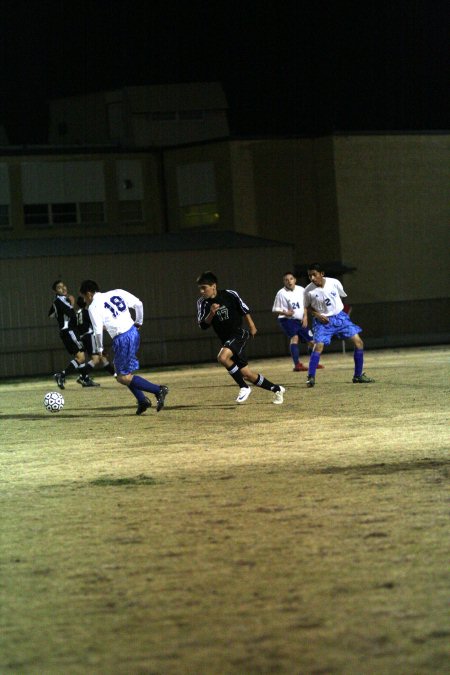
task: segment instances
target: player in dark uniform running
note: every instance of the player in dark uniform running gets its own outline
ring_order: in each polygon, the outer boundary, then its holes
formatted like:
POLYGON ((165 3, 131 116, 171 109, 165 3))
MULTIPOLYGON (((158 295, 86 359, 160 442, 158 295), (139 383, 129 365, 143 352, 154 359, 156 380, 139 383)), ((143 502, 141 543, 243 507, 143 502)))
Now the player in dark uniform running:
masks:
POLYGON ((84 348, 77 327, 77 317, 74 308, 74 300, 73 296, 69 296, 66 284, 61 280, 57 280, 53 283, 52 288, 56 294, 52 305, 47 316, 54 318, 58 321, 60 338, 69 354, 73 357, 65 369, 54 374, 54 378, 59 388, 64 390, 66 375, 79 371, 79 376, 78 381, 82 386, 87 387, 99 386, 89 377, 89 373, 92 369, 86 362, 84 348))
POLYGON ((236 291, 232 290, 218 290, 217 286, 218 280, 215 274, 207 270, 198 276, 197 283, 201 297, 197 300, 197 318, 200 328, 205 330, 212 326, 222 345, 217 357, 219 363, 224 366, 240 388, 236 403, 245 403, 252 390, 246 381, 274 393, 273 404, 282 404, 285 388, 266 379, 263 375, 255 373, 249 369, 245 351, 246 344, 250 336, 254 337, 258 332, 249 312, 249 308, 236 291), (242 328, 242 321, 243 317, 247 323, 248 329, 242 328))

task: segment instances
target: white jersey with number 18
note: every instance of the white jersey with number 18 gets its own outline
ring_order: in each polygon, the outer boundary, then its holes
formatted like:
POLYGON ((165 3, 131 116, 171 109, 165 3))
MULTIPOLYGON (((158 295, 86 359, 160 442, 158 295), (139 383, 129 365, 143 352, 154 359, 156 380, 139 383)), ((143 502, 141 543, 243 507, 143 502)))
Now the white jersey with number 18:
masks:
POLYGON ((103 329, 106 329, 110 336, 113 338, 128 331, 135 324, 142 325, 143 319, 143 304, 141 300, 127 291, 122 289, 116 289, 105 292, 96 292, 89 307, 89 313, 93 327, 100 349, 103 349, 103 329), (134 309, 136 316, 133 320, 128 308, 134 309))

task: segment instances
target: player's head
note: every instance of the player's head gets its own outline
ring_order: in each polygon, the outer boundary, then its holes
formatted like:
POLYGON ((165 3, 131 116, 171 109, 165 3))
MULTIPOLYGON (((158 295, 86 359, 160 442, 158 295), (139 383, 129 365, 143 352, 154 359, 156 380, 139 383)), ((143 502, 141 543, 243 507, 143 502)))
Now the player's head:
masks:
POLYGON ((210 271, 205 271, 200 274, 197 278, 197 283, 200 293, 202 297, 209 298, 214 297, 217 293, 217 287, 218 279, 216 275, 210 271))
POLYGON ((324 282, 325 273, 323 269, 323 266, 316 262, 309 264, 308 267, 308 277, 312 283, 313 283, 317 286, 322 286, 324 282))
POLYGON ((293 272, 289 271, 288 271, 284 273, 283 277, 283 281, 285 288, 289 290, 293 290, 295 288, 296 282, 296 278, 293 272))
POLYGON ((52 285, 52 288, 54 292, 58 295, 67 295, 68 290, 66 285, 63 280, 59 279, 55 281, 54 281, 52 285))
POLYGON ((100 290, 98 285, 95 281, 91 280, 86 280, 81 283, 79 292, 87 306, 90 305, 96 292, 100 290))
POLYGON ((200 285, 206 284, 210 285, 215 284, 217 285, 218 281, 217 277, 213 272, 209 271, 205 271, 200 274, 197 279, 197 284, 200 285))

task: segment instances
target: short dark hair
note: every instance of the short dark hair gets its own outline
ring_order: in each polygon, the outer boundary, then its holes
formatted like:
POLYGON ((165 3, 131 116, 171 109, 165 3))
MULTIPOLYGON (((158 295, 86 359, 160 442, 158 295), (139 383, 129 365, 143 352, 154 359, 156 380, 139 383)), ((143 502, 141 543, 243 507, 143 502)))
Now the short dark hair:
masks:
POLYGON ((81 283, 80 288, 80 293, 83 294, 87 294, 85 293, 90 292, 94 293, 100 290, 98 285, 95 281, 91 280, 86 280, 81 283))
POLYGON ((56 291, 56 286, 63 282, 63 280, 61 279, 57 279, 57 280, 53 282, 52 286, 52 290, 55 291, 56 291))
POLYGON ((322 265, 317 262, 312 262, 314 263, 309 264, 307 269, 310 270, 316 270, 316 271, 324 273, 324 270, 322 265))
POLYGON ((290 271, 286 271, 285 273, 284 271, 283 277, 288 276, 286 275, 291 275, 295 278, 296 278, 296 274, 294 272, 290 271))
POLYGON ((216 284, 218 283, 218 279, 216 275, 210 271, 204 271, 198 276, 196 281, 198 285, 204 284, 211 285, 215 283, 216 284))

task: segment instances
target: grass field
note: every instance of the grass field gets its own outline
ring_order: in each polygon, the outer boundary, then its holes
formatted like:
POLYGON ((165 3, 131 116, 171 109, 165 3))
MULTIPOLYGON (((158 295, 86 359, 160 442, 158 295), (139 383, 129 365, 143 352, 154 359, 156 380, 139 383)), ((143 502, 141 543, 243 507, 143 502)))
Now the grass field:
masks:
POLYGON ((277 673, 414 675, 449 672, 449 530, 448 526, 449 408, 449 348, 437 347, 367 352, 365 370, 377 381, 370 385, 352 385, 352 354, 324 354, 315 389, 305 388, 305 373, 292 373, 289 357, 251 362, 252 368, 287 387, 284 406, 272 405, 270 393, 256 388, 244 406, 233 403, 238 390, 224 370, 214 364, 141 373, 170 387, 165 410, 136 417, 132 395, 108 376, 99 376, 100 388, 84 389, 68 378, 63 412, 51 415, 43 408, 43 394, 55 388, 52 378, 0 383, 1 484, 0 565, 0 674, 201 674, 210 675, 277 673))

